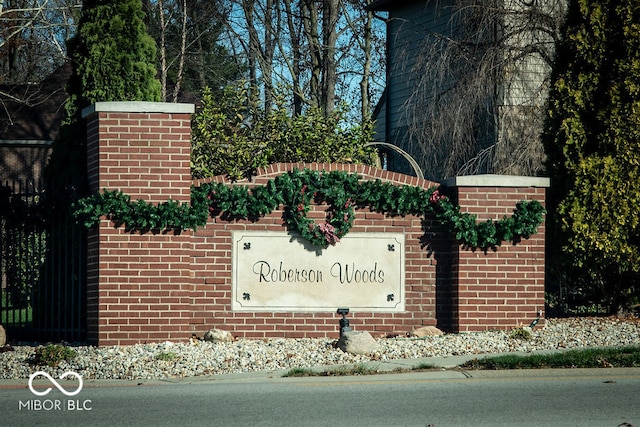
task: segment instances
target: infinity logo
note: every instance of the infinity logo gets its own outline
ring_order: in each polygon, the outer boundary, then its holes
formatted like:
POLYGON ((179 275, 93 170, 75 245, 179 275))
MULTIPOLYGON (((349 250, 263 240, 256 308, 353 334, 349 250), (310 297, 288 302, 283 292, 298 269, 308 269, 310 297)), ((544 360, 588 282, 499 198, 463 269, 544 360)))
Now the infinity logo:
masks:
POLYGON ((34 378, 40 375, 46 378, 62 393, 67 396, 74 396, 78 394, 82 390, 83 386, 83 381, 81 376, 75 372, 71 371, 66 372, 61 375, 58 379, 63 379, 70 375, 76 377, 79 382, 79 386, 75 391, 71 392, 66 391, 56 380, 47 373, 42 371, 37 371, 30 375, 29 379, 28 386, 32 393, 38 396, 44 396, 48 394, 53 388, 48 388, 41 392, 38 391, 33 388, 33 382, 34 378))

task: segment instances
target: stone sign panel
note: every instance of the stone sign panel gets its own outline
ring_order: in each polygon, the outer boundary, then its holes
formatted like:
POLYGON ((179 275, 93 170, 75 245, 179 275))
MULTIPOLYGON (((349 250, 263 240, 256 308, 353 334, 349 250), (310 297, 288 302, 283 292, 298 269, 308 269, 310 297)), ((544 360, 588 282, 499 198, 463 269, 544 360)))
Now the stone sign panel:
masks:
POLYGON ((312 245, 295 235, 284 232, 235 231, 233 235, 232 274, 232 309, 238 311, 311 311, 334 312, 339 307, 349 307, 352 311, 391 312, 404 311, 405 259, 405 236, 400 233, 350 233, 334 246, 323 249, 312 245))

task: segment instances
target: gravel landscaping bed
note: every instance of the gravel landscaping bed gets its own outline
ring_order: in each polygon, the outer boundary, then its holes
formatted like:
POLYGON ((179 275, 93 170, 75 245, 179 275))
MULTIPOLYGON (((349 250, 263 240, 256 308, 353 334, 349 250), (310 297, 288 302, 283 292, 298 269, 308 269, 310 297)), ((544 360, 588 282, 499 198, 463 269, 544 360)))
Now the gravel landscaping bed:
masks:
MULTIPOLYGON (((55 376, 71 370, 80 374, 86 379, 125 379, 132 380, 186 377, 255 371, 276 370, 353 363, 374 360, 381 361, 436 356, 495 353, 557 349, 640 345, 640 322, 638 318, 587 317, 583 318, 547 319, 543 327, 535 327, 529 340, 512 336, 512 331, 490 331, 477 333, 451 334, 422 338, 379 338, 380 351, 367 356, 349 354, 335 348, 331 339, 273 339, 255 340, 241 339, 231 343, 212 343, 199 340, 178 343, 172 342, 109 347, 73 346, 77 356, 68 362, 63 361, 56 367, 45 367, 47 372, 55 376)), ((30 374, 43 368, 32 363, 35 350, 33 346, 14 346, 13 350, 0 353, 0 379, 27 379, 30 374)))

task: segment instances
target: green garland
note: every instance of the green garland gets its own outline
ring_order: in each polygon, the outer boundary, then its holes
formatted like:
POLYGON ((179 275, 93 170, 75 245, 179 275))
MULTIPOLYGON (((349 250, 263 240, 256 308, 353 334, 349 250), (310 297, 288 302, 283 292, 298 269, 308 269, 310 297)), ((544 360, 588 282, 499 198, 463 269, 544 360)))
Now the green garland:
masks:
POLYGON ((251 188, 211 183, 192 188, 192 206, 170 201, 156 206, 140 200, 132 202, 128 196, 118 191, 107 191, 79 200, 75 207, 75 217, 89 227, 94 227, 104 216, 118 226, 123 225, 127 231, 154 232, 172 230, 177 232, 204 226, 209 218, 219 216, 225 220, 246 219, 254 221, 283 205, 284 221, 289 231, 298 233, 312 244, 323 247, 336 244, 351 229, 357 208, 364 208, 394 216, 422 216, 431 215, 465 247, 485 250, 499 246, 504 241, 517 242, 536 233, 545 213, 543 206, 537 200, 517 202, 513 216, 496 221, 490 220, 478 223, 475 215, 464 213, 435 187, 427 189, 413 186, 398 186, 378 180, 360 181, 358 175, 344 172, 319 172, 305 169, 292 171, 268 181, 265 185, 251 188), (312 203, 327 205, 325 222, 317 225, 308 215, 312 203))

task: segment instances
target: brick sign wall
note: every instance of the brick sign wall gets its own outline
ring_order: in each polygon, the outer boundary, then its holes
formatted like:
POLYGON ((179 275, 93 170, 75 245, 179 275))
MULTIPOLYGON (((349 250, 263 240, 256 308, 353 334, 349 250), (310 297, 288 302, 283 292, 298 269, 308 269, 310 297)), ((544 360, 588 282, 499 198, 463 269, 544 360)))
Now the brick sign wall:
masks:
MULTIPOLYGON (((339 317, 336 313, 337 305, 333 309, 305 311, 301 309, 269 311, 245 309, 232 309, 233 286, 232 255, 234 231, 269 231, 280 234, 286 230, 283 225, 282 211, 274 211, 257 222, 245 221, 228 222, 219 218, 214 219, 204 228, 195 232, 193 238, 194 248, 193 252, 194 298, 192 328, 199 333, 215 325, 232 330, 239 335, 253 338, 276 337, 314 337, 337 336, 339 317)), ((437 263, 434 257, 424 246, 424 227, 435 228, 435 224, 423 224, 423 218, 409 216, 398 218, 368 211, 358 210, 350 233, 399 233, 405 236, 405 257, 404 310, 400 312, 353 310, 349 316, 351 326, 374 333, 383 333, 395 331, 405 332, 424 325, 436 325, 436 296, 435 291, 437 263)), ((400 185, 419 185, 427 188, 436 184, 413 177, 389 172, 361 165, 309 164, 278 164, 261 171, 251 182, 240 182, 229 185, 259 185, 287 171, 305 168, 322 171, 340 170, 358 174, 364 179, 380 179, 400 185)), ((325 207, 315 205, 309 215, 319 221, 325 220, 325 207)), ((225 182, 223 177, 215 177, 216 182, 225 182)), ((325 250, 329 252, 335 248, 330 247, 325 250)))
MULTIPOLYGON (((253 338, 278 337, 337 337, 339 317, 333 308, 316 300, 307 310, 303 306, 304 297, 297 295, 292 307, 284 297, 274 303, 254 287, 242 288, 243 275, 234 275, 234 251, 240 250, 233 238, 248 233, 283 235, 285 230, 280 209, 256 221, 211 219, 204 228, 179 234, 129 233, 105 220, 89 235, 88 327, 90 342, 100 345, 128 344, 169 340, 184 340, 195 334, 199 336, 212 327, 230 330, 235 336, 253 338), (252 296, 259 300, 241 300, 252 296)), ((357 210, 351 233, 381 236, 403 235, 404 281, 401 292, 387 291, 384 296, 403 299, 398 310, 390 299, 385 308, 376 311, 374 302, 356 297, 349 301, 369 306, 349 313, 351 327, 375 334, 409 331, 418 326, 434 325, 450 331, 465 331, 512 327, 530 323, 544 307, 544 230, 515 246, 508 244, 488 253, 464 250, 432 220, 419 217, 392 217, 366 210, 357 210)), ((99 103, 85 110, 89 131, 88 162, 92 189, 118 189, 132 196, 156 203, 171 199, 187 202, 191 185, 201 185, 201 181, 191 182, 189 171, 189 140, 191 105, 147 103, 99 103)), ((536 199, 544 203, 546 179, 480 176, 460 178, 447 182, 445 191, 461 205, 463 211, 477 213, 480 220, 511 214, 517 200, 536 199)), ((253 180, 226 184, 247 186, 261 185, 273 178, 294 169, 339 170, 358 174, 363 180, 378 179, 396 184, 428 188, 438 184, 416 178, 361 165, 311 164, 278 164, 259 171, 253 180)), ((324 206, 314 206, 308 216, 320 221, 325 218, 324 206)), ((223 177, 214 177, 212 181, 225 182, 223 177)), ((338 299, 328 299, 332 305, 338 299)))

